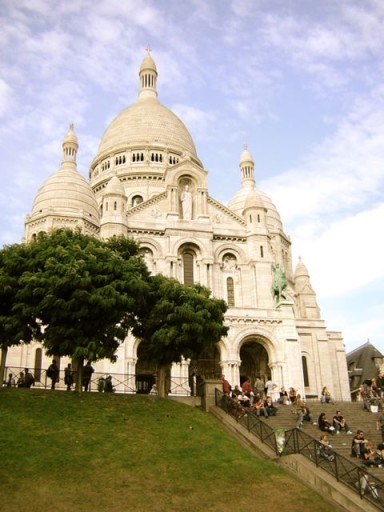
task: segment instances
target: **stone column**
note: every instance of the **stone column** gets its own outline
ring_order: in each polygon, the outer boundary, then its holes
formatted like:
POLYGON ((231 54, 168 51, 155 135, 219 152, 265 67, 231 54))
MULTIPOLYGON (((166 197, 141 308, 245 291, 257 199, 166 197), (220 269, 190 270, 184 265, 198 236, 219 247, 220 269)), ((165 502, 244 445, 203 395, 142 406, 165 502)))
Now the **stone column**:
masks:
POLYGON ((233 388, 236 384, 240 384, 240 374, 239 370, 241 362, 238 360, 228 360, 226 361, 222 361, 220 364, 222 371, 222 373, 228 381, 233 388))
POLYGON ((202 402, 203 409, 208 412, 210 407, 215 405, 215 390, 218 389, 222 392, 222 384, 221 380, 212 379, 208 379, 204 381, 204 394, 202 402))

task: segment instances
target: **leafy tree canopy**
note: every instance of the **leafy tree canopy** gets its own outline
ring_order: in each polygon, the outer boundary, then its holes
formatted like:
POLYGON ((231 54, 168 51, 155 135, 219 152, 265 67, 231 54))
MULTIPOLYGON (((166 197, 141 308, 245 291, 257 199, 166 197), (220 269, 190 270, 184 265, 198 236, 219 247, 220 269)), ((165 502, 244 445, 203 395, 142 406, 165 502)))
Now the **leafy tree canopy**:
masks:
POLYGON ((21 285, 20 280, 28 261, 28 247, 24 244, 16 244, 7 246, 0 250, 0 346, 4 348, 15 345, 18 345, 21 341, 28 342, 32 339, 37 327, 33 317, 25 313, 24 308, 17 304, 17 296, 21 285))
POLYGON ((166 365, 180 361, 182 357, 187 358, 197 358, 204 350, 218 342, 221 338, 227 334, 228 328, 223 325, 225 312, 227 308, 226 303, 222 300, 211 298, 210 290, 200 285, 187 286, 161 275, 150 276, 151 290, 141 313, 139 324, 133 328, 133 334, 144 342, 146 347, 144 357, 160 365, 166 365))
POLYGON ((138 245, 132 240, 117 238, 106 242, 68 229, 60 229, 48 234, 41 232, 33 243, 29 244, 29 260, 28 269, 21 277, 22 289, 19 295, 20 301, 30 314, 40 320, 44 328, 39 337, 43 342, 48 355, 69 356, 79 360, 88 359, 94 361, 104 358, 116 359, 115 353, 120 342, 124 340, 128 329, 134 325, 136 317, 136 311, 147 288, 148 271, 143 261, 138 256, 138 245))

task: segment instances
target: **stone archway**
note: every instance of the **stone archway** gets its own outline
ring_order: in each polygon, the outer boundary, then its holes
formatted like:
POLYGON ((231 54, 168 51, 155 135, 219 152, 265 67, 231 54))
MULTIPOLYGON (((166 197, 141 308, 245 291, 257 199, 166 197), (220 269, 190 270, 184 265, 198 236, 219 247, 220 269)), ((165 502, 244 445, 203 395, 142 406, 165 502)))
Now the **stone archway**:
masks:
POLYGON ((265 383, 271 375, 271 372, 269 366, 269 357, 264 345, 259 338, 248 338, 242 345, 240 351, 240 357, 241 363, 239 371, 240 375, 240 383, 241 385, 249 376, 253 382, 256 376, 260 377, 265 383))

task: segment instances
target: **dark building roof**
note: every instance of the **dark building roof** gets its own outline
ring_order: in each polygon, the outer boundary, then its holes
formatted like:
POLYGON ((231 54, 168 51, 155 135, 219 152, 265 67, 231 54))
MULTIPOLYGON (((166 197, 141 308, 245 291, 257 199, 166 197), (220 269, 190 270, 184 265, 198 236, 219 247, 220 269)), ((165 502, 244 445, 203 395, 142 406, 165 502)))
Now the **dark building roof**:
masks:
POLYGON ((351 391, 366 380, 369 380, 378 375, 377 359, 381 359, 380 364, 384 363, 384 357, 382 353, 368 341, 368 342, 347 354, 347 363, 351 387, 351 391))

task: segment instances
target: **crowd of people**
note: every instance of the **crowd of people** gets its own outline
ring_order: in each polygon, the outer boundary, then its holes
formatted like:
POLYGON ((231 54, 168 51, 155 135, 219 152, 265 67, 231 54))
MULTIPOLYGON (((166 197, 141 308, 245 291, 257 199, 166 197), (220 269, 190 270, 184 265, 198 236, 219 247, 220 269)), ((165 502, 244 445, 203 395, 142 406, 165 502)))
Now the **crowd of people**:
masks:
MULTIPOLYGON (((35 385, 35 378, 31 371, 26 367, 24 371, 20 371, 18 375, 10 372, 3 384, 6 387, 30 388, 35 385)), ((50 383, 50 389, 55 390, 57 385, 60 381, 60 370, 55 359, 53 359, 46 372, 46 376, 50 383)), ((89 360, 83 368, 82 384, 84 391, 90 391, 90 385, 94 369, 89 360)), ((71 391, 75 382, 75 373, 70 362, 64 369, 64 383, 67 391, 71 391)), ((110 376, 99 378, 98 391, 113 392, 115 389, 112 383, 112 376, 110 376), (102 387, 100 381, 102 381, 102 387)))
MULTIPOLYGON (((382 442, 375 446, 365 438, 364 433, 361 429, 357 429, 355 435, 352 431, 348 420, 338 407, 332 416, 328 412, 322 411, 316 420, 310 410, 308 404, 297 390, 291 387, 287 390, 282 386, 278 391, 276 385, 270 379, 265 382, 259 377, 255 378, 253 384, 249 378, 244 381, 242 385, 235 385, 233 389, 229 382, 222 375, 223 387, 223 392, 233 400, 235 413, 240 417, 249 412, 253 413, 259 417, 268 418, 277 414, 279 405, 290 405, 292 413, 296 415, 296 428, 302 429, 306 421, 318 426, 321 433, 318 444, 318 454, 330 461, 334 461, 335 453, 329 438, 343 433, 351 437, 351 456, 360 459, 364 466, 374 466, 379 467, 384 466, 384 405, 381 397, 384 393, 384 376, 383 380, 383 393, 379 387, 376 378, 365 382, 361 390, 361 395, 364 409, 372 411, 370 407, 374 401, 379 404, 378 411, 376 415, 376 429, 381 432, 382 442)), ((320 404, 337 405, 328 387, 323 386, 320 398, 320 404)))

